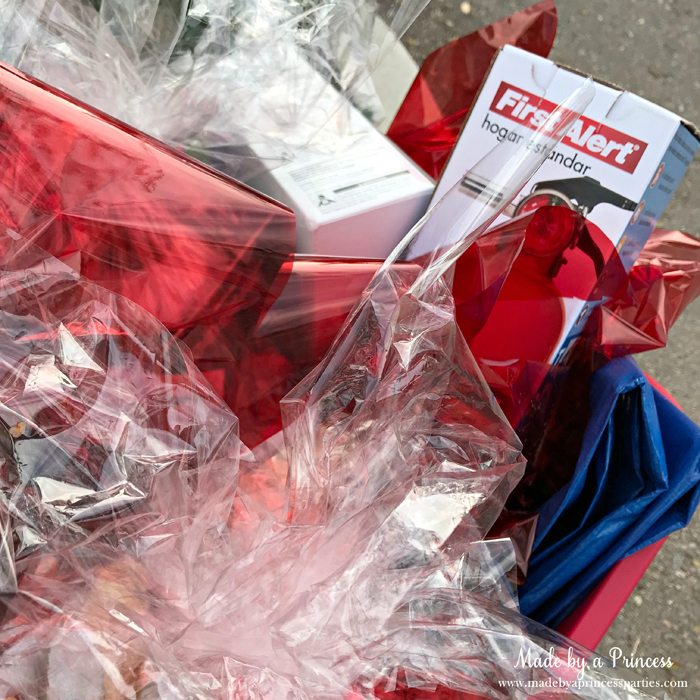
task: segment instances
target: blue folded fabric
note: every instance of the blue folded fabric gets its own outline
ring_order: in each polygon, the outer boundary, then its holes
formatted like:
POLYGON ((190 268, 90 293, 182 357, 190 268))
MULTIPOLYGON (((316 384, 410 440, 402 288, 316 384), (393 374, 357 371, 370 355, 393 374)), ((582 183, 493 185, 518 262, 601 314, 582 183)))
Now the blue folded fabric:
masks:
POLYGON ((595 374, 591 383, 591 412, 575 471, 570 483, 542 506, 527 580, 520 590, 521 610, 527 615, 550 626, 556 626, 574 610, 616 562, 687 524, 700 501, 700 429, 664 396, 653 389, 635 363, 626 357, 609 363, 595 374))

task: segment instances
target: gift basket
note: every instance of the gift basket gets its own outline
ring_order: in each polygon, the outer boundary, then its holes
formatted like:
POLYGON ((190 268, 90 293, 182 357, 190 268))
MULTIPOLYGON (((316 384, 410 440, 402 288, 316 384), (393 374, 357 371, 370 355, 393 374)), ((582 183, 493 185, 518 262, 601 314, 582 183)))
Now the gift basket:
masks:
MULTIPOLYGON (((385 260, 298 252, 304 211, 231 178, 277 177, 275 165, 320 183, 331 156, 339 169, 361 170, 366 154, 352 109, 380 121, 383 99, 370 74, 426 2, 149 1, 136 6, 116 0, 15 0, 0 11, 0 242, 0 504, 1 542, 0 697, 15 700, 132 699, 586 698, 631 700, 648 697, 640 680, 553 629, 582 611, 611 567, 689 522, 700 498, 700 429, 645 379, 628 354, 664 345, 671 324, 700 291, 700 244, 683 233, 655 229, 631 264, 626 247, 601 248, 589 183, 530 186, 587 122, 600 90, 587 77, 556 92, 563 71, 552 67, 538 102, 542 117, 494 143, 449 186, 444 183, 484 88, 479 89, 501 47, 512 44, 545 57, 554 39, 557 12, 548 0, 443 48, 427 59, 387 133, 399 148, 440 182, 431 203, 385 260), (597 276, 575 334, 554 357, 543 326, 533 342, 493 344, 491 328, 524 287, 527 305, 511 314, 520 329, 568 288, 558 272, 583 260, 597 276)), ((367 186, 389 194, 408 169, 332 191, 348 210, 335 209, 335 221, 372 227, 361 235, 392 240, 397 202, 367 205, 367 186)), ((651 210, 612 195, 600 201, 646 224, 651 210)))

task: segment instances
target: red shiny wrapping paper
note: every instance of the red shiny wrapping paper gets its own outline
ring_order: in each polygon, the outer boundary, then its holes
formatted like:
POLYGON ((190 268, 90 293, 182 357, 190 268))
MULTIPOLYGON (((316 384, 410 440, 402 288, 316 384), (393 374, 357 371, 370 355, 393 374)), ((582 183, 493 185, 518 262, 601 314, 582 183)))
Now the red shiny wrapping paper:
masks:
POLYGON ((535 4, 468 35, 453 41, 438 49, 427 57, 387 133, 394 142, 430 175, 435 178, 439 176, 451 153, 494 56, 501 47, 511 44, 545 57, 550 53, 556 33, 557 17, 554 0, 543 0, 535 4))
POLYGON ((189 347, 200 370, 235 411, 238 399, 257 388, 257 373, 240 374, 237 367, 247 350, 246 341, 284 287, 288 262, 295 246, 295 216, 284 207, 132 129, 11 68, 0 66, 0 224, 21 234, 95 282, 142 305, 189 347))

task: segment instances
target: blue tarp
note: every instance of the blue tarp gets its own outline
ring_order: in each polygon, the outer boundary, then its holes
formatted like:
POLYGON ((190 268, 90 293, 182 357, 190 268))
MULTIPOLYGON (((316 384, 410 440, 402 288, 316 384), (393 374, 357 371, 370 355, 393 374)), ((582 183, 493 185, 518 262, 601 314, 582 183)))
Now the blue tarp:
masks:
POLYGON ((540 508, 540 516, 527 580, 520 590, 521 610, 527 615, 550 626, 556 626, 569 615, 616 562, 687 524, 700 501, 700 428, 660 393, 653 388, 633 361, 625 358, 612 361, 594 375, 591 385, 591 413, 572 481, 540 508))

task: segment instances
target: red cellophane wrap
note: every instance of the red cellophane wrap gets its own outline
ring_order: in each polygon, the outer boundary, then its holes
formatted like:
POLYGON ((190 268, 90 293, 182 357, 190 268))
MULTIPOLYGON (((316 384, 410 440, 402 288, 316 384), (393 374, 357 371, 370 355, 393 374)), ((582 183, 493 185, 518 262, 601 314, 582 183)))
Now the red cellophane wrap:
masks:
POLYGON ((387 133, 390 138, 430 175, 438 178, 455 144, 493 59, 498 50, 506 45, 511 44, 545 57, 550 53, 556 33, 557 17, 554 0, 544 0, 477 31, 449 43, 430 54, 421 66, 420 71, 387 133))
MULTIPOLYGON (((295 698, 299 699, 388 697, 501 698, 503 679, 560 683, 557 698, 600 698, 595 690, 576 691, 571 684, 579 671, 542 668, 546 657, 591 659, 587 652, 520 616, 508 577, 516 559, 509 540, 480 541, 524 468, 517 440, 489 395, 455 325, 449 285, 438 281, 416 297, 405 292, 421 279, 415 265, 380 272, 319 369, 288 398, 292 499, 286 499, 284 454, 260 449, 258 465, 237 438, 237 420, 206 383, 182 345, 142 308, 87 281, 13 232, 0 236, 0 429, 3 605, 0 632, 0 697, 33 700, 172 698, 295 698), (518 668, 519 653, 527 654, 533 665, 518 668), (308 489, 312 476, 319 490, 308 489)), ((588 667, 583 676, 590 681, 607 673, 588 667)))
POLYGON ((247 350, 245 343, 283 288, 286 280, 284 264, 295 249, 294 217, 287 209, 133 130, 12 69, 0 66, 0 222, 47 250, 90 279, 141 304, 190 347, 196 363, 223 398, 236 409, 236 398, 256 391, 256 374, 240 374, 238 364, 247 350))
MULTIPOLYGON (((504 680, 557 683, 557 697, 609 697, 606 685, 572 686, 580 670, 547 666, 544 659, 591 658, 559 637, 521 617, 508 576, 516 561, 510 540, 482 541, 524 468, 519 442, 483 380, 456 323, 447 269, 466 242, 447 236, 451 250, 419 264, 386 262, 375 276, 320 364, 284 401, 286 457, 279 434, 249 453, 237 438, 237 420, 202 377, 188 350, 142 307, 87 280, 10 229, 0 236, 0 497, 3 603, 0 633, 0 697, 34 700, 166 699, 369 698, 386 693, 501 699, 504 680)), ((489 222, 472 210, 453 227, 475 238, 489 222)), ((514 193, 530 175, 530 152, 514 174, 514 193)), ((53 213, 36 230, 66 219, 72 226, 73 216, 53 213)), ((606 673, 589 665, 581 674, 588 682, 606 673)), ((111 226, 121 221, 107 206, 111 226)), ((129 236, 136 247, 140 227, 129 236)), ((221 180, 235 196, 241 190, 221 180)), ((67 102, 53 103, 59 115, 67 102)))

